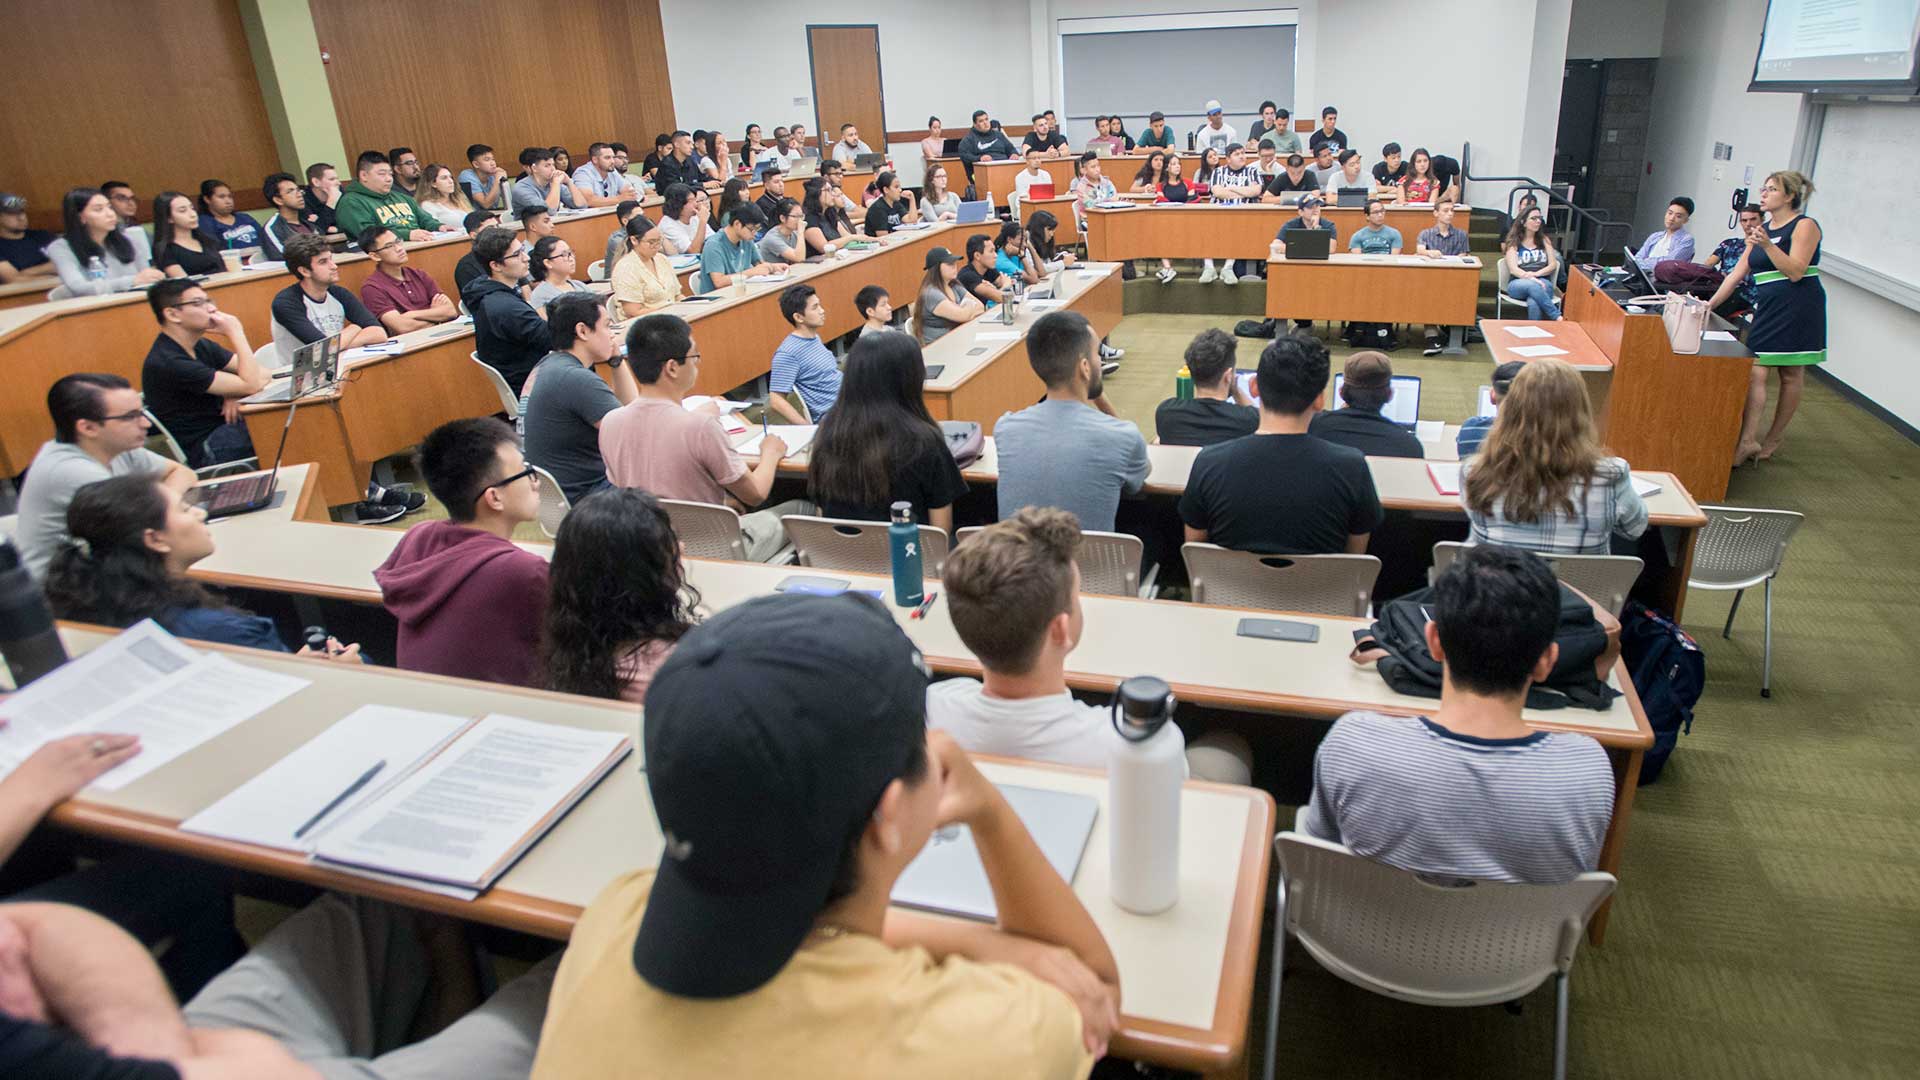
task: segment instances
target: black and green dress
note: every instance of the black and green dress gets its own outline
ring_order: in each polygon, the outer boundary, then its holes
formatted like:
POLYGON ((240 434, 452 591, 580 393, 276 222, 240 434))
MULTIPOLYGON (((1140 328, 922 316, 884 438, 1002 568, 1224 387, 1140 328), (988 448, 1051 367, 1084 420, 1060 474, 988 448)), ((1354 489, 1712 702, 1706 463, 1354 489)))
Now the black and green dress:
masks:
MULTIPOLYGON (((1760 366, 1795 366, 1821 364, 1826 360, 1826 297, 1820 277, 1818 244, 1809 259, 1807 271, 1797 282, 1782 271, 1776 269, 1765 248, 1752 244, 1749 255, 1748 275, 1755 288, 1755 312, 1747 343, 1760 366)), ((1768 236, 1780 250, 1791 254, 1792 232, 1804 215, 1797 215, 1782 225, 1767 228, 1768 236)))

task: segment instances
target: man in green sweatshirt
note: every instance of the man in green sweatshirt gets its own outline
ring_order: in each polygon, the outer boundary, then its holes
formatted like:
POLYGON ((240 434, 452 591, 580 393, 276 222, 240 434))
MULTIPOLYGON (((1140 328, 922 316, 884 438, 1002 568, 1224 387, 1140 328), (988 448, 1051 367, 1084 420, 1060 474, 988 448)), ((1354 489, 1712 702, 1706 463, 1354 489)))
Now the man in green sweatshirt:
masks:
POLYGON ((366 228, 377 225, 408 241, 430 240, 437 223, 414 199, 395 189, 392 167, 386 154, 371 150, 362 153, 356 161, 356 181, 346 185, 335 208, 336 223, 347 236, 358 236, 366 228))

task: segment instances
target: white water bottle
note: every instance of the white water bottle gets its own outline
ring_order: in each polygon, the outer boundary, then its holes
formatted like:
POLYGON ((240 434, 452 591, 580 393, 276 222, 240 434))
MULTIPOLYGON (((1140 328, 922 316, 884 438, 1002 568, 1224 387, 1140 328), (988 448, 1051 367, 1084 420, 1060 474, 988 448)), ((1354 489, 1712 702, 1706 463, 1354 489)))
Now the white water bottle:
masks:
POLYGON ((1150 676, 1137 676, 1123 681, 1116 694, 1111 714, 1114 733, 1109 759, 1110 896, 1119 907, 1140 915, 1156 914, 1172 907, 1178 901, 1180 864, 1179 853, 1181 787, 1185 778, 1184 737, 1172 720, 1175 698, 1166 681, 1150 676))

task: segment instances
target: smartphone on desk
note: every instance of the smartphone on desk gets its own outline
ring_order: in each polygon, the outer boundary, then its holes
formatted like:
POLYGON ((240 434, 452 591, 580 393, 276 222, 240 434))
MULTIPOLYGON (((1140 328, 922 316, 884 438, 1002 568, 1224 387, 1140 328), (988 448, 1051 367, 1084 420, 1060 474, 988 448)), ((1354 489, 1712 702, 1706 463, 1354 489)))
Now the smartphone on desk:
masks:
POLYGON ((1319 627, 1313 624, 1289 620, 1247 618, 1240 620, 1237 632, 1238 636, 1297 643, 1312 643, 1318 641, 1319 627))

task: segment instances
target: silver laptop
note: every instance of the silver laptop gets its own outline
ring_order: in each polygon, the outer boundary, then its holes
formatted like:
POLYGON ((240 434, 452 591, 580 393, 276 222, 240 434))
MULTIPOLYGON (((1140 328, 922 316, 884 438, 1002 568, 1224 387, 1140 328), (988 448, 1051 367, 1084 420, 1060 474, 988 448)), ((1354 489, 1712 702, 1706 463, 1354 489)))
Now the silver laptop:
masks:
POLYGON ((820 160, 816 157, 789 162, 787 173, 788 179, 803 179, 818 175, 820 160))
MULTIPOLYGON (((968 827, 952 826, 937 831, 927 845, 896 881, 890 900, 904 906, 990 921, 995 920, 997 912, 990 885, 968 827)), ((1070 885, 1074 879, 1098 812, 1098 800, 1086 795, 1008 785, 997 785, 1055 870, 1070 885)))
MULTIPOLYGON (((1421 392, 1421 379, 1416 376, 1404 376, 1396 375, 1391 378, 1392 397, 1382 408, 1382 413, 1388 420, 1410 431, 1415 429, 1419 414, 1419 404, 1421 392)), ((1344 381, 1344 373, 1334 375, 1334 391, 1332 407, 1337 410, 1345 405, 1341 392, 1344 381)))
POLYGON ((984 222, 990 215, 992 207, 990 200, 960 201, 957 212, 956 224, 970 224, 984 222))
POLYGON ((323 339, 304 344, 294 351, 291 363, 285 370, 274 374, 275 385, 246 399, 246 403, 264 403, 297 400, 338 382, 341 334, 336 333, 323 339))

